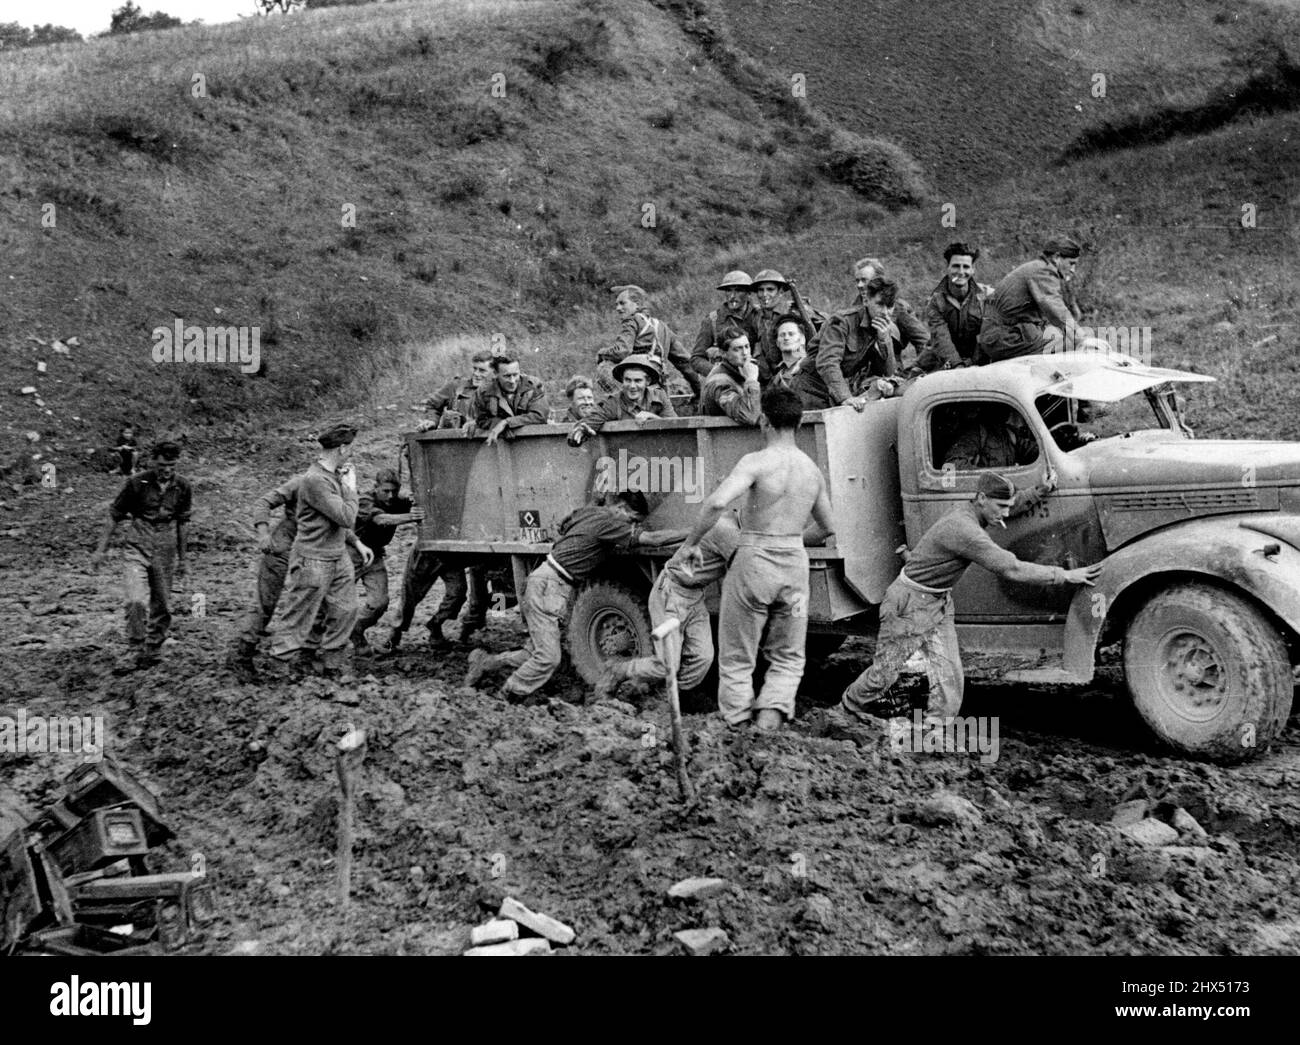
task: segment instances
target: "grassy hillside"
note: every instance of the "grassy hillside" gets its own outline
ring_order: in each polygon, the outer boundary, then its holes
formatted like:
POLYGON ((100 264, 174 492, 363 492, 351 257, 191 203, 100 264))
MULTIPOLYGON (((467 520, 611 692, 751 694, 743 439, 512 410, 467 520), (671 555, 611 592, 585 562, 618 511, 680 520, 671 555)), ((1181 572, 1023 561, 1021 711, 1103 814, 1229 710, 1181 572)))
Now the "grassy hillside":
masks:
MULTIPOLYGON (((465 0, 331 10, 38 49, 0 57, 0 249, 4 367, 38 395, 5 400, 10 443, 31 429, 65 445, 112 436, 119 421, 135 417, 149 429, 214 424, 223 432, 251 417, 349 403, 442 338, 502 332, 522 342, 590 305, 605 309, 610 284, 634 280, 653 288, 676 281, 690 263, 755 232, 879 214, 871 185, 844 186, 809 162, 830 147, 827 129, 765 122, 763 104, 719 73, 669 16, 648 4, 611 7, 598 0, 465 0), (234 366, 157 364, 150 331, 178 319, 188 324, 259 325, 264 370, 249 378, 234 366), (67 358, 38 343, 74 335, 82 342, 67 358), (51 204, 56 225, 41 226, 51 204)), ((907 157, 884 150, 880 199, 897 202, 922 191, 907 157)))

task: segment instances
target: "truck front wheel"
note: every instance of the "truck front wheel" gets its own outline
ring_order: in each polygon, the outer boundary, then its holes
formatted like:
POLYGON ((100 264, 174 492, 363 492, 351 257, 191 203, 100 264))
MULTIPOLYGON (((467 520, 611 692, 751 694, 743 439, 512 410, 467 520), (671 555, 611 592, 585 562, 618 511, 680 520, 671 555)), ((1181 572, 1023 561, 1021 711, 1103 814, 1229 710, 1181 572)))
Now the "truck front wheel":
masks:
POLYGON ((571 663, 576 672, 590 685, 595 685, 607 660, 652 656, 653 652, 651 635, 652 627, 644 597, 625 585, 614 582, 602 581, 583 586, 574 598, 566 632, 566 641, 571 663))
POLYGON ((1287 647, 1275 626, 1252 604, 1235 594, 1201 583, 1182 583, 1159 592, 1144 605, 1128 626, 1124 649, 1125 674, 1135 707, 1150 729, 1162 740, 1181 751, 1227 763, 1246 761, 1265 748, 1285 725, 1292 703, 1293 681, 1287 647))

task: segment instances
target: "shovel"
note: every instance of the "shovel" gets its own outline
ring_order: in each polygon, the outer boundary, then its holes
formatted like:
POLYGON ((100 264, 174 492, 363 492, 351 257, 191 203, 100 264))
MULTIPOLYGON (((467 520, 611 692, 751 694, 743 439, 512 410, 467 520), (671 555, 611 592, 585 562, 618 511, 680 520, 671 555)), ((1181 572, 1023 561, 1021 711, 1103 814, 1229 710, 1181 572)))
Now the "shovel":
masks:
POLYGON ((687 772, 685 746, 681 718, 675 660, 664 655, 663 645, 666 638, 680 629, 680 621, 674 617, 662 622, 652 633, 656 656, 666 669, 673 745, 677 778, 682 797, 689 803, 694 800, 694 791, 687 772))

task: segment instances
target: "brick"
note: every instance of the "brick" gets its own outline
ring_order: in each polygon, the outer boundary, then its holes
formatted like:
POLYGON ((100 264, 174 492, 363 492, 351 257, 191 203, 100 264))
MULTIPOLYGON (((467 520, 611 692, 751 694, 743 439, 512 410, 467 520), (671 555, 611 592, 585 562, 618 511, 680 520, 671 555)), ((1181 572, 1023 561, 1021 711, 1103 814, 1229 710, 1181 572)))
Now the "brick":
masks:
POLYGON ((668 889, 667 894, 670 898, 676 899, 697 900, 707 899, 726 891, 728 883, 724 879, 713 877, 693 877, 678 882, 668 889))
POLYGON ((553 953, 548 940, 537 937, 532 937, 486 946, 474 947, 464 952, 464 956, 527 956, 553 953))
POLYGON ((497 917, 511 919, 540 936, 562 946, 567 945, 573 941, 576 934, 572 928, 547 915, 534 912, 512 897, 506 897, 502 902, 497 917))
POLYGON ((704 929, 689 929, 675 932, 674 936, 692 956, 703 956, 713 954, 723 950, 730 946, 729 937, 723 929, 716 927, 704 929))
POLYGON ((1178 840, 1178 832, 1172 827, 1158 820, 1147 818, 1134 823, 1124 826, 1119 829, 1121 833, 1144 845, 1153 846, 1163 846, 1168 845, 1178 840))
POLYGON ((507 919, 496 919, 471 929, 470 940, 472 947, 476 947, 507 942, 517 940, 519 936, 519 927, 517 922, 507 919))
POLYGON ((1115 808, 1110 822, 1117 827, 1126 827, 1137 823, 1146 817, 1149 802, 1143 798, 1121 803, 1115 808))

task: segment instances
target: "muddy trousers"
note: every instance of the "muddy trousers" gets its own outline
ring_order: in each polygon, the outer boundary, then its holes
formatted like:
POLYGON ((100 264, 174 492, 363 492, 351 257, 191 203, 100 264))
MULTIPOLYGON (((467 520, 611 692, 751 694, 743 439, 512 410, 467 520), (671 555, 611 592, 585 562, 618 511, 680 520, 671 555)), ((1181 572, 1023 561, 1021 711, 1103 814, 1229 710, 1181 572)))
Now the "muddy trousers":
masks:
POLYGON ((364 595, 359 607, 358 618, 353 633, 353 639, 359 641, 363 639, 365 630, 377 623, 387 611, 389 604, 389 583, 385 559, 383 555, 376 555, 368 566, 363 566, 359 569, 353 564, 357 580, 361 583, 364 595))
POLYGON ((258 556, 255 598, 252 604, 242 618, 236 644, 249 652, 254 651, 272 618, 284 587, 288 566, 289 555, 287 551, 281 553, 267 552, 258 556))
POLYGON ((788 719, 794 717, 795 697, 804 670, 808 593, 808 558, 800 535, 774 535, 743 532, 737 552, 723 582, 719 624, 719 710, 724 720, 733 725, 749 721, 757 710, 777 709, 788 719), (753 679, 760 645, 769 665, 761 692, 755 697, 753 679))
POLYGON ((880 624, 873 663, 843 692, 842 703, 847 711, 861 715, 873 713, 872 704, 885 698, 909 659, 920 649, 926 659, 929 688, 927 715, 949 717, 959 714, 964 692, 964 678, 955 626, 951 592, 923 588, 901 574, 887 590, 880 612, 880 624))
POLYGON ((317 559, 291 554, 282 601, 282 619, 276 630, 271 649, 273 656, 286 660, 301 649, 318 649, 323 654, 345 650, 359 613, 353 565, 346 554, 336 559, 317 559))
POLYGON ((529 575, 520 604, 528 635, 527 648, 495 655, 495 664, 515 668, 502 688, 509 694, 516 697, 527 696, 542 688, 551 678, 560 665, 562 658, 562 627, 575 589, 545 562, 529 575))
POLYGON ((468 631, 483 627, 489 603, 486 574, 480 566, 470 566, 434 552, 422 552, 413 548, 408 557, 402 579, 402 603, 397 630, 404 632, 410 628, 416 608, 440 578, 444 585, 443 595, 427 625, 431 630, 440 629, 442 623, 456 619, 468 600, 464 627, 468 631))
POLYGON ((128 641, 132 646, 143 646, 145 650, 156 652, 161 647, 171 623, 170 598, 175 562, 175 531, 169 534, 160 534, 152 550, 147 553, 135 547, 127 548, 124 555, 124 583, 126 630, 128 641))
POLYGON ((649 594, 648 607, 652 625, 657 627, 669 618, 678 618, 681 626, 677 631, 663 639, 661 645, 662 659, 658 656, 636 658, 612 664, 611 670, 615 677, 666 680, 670 669, 675 673, 680 689, 688 690, 700 685, 710 669, 715 655, 709 614, 704 602, 704 589, 684 588, 674 582, 667 571, 662 571, 649 594))

